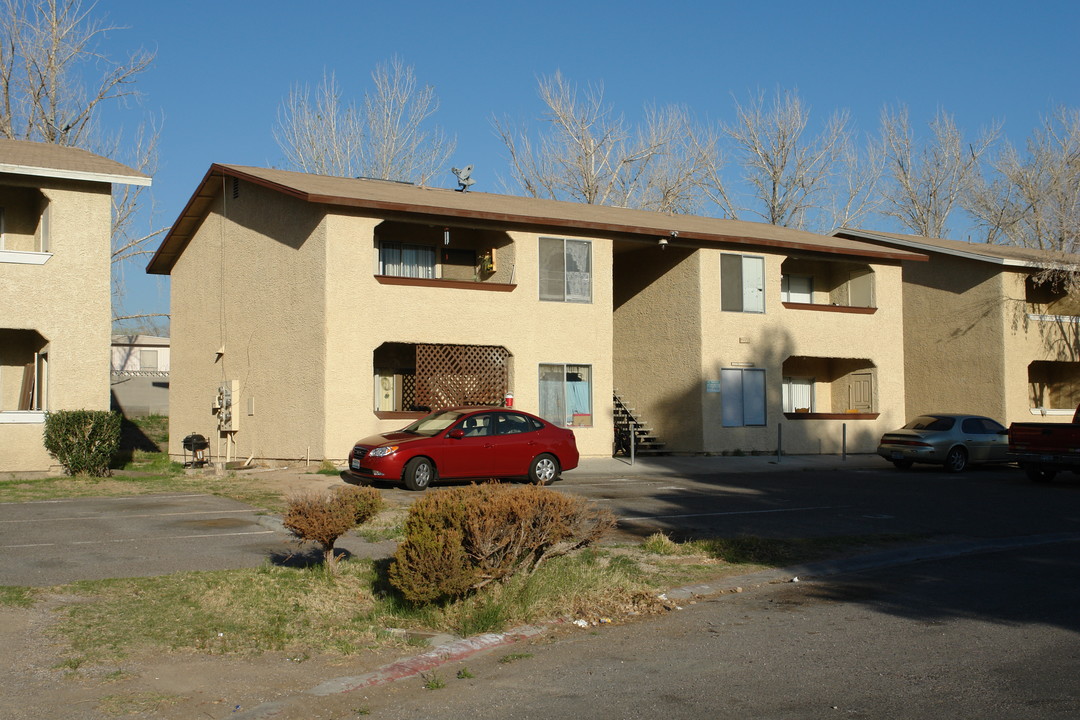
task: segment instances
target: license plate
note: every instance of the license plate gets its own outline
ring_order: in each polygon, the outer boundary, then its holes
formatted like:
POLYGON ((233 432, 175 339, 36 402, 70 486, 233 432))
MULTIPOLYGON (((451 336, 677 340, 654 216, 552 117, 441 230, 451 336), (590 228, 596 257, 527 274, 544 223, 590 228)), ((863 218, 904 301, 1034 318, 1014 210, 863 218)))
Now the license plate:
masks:
POLYGON ((351 459, 350 464, 351 469, 355 470, 359 470, 361 466, 358 460, 354 458, 355 459, 351 459))
POLYGON ((890 454, 890 459, 895 460, 899 460, 904 459, 904 453, 897 451, 892 451, 890 454))

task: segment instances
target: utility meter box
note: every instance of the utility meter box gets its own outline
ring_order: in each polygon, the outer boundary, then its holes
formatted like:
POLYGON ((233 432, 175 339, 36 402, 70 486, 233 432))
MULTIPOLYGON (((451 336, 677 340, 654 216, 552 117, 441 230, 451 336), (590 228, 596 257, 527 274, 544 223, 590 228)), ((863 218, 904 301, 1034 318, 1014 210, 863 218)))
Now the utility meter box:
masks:
POLYGON ((223 432, 233 432, 238 430, 239 420, 239 414, 237 410, 239 401, 238 382, 234 380, 227 380, 220 384, 214 406, 218 421, 218 431, 223 432))

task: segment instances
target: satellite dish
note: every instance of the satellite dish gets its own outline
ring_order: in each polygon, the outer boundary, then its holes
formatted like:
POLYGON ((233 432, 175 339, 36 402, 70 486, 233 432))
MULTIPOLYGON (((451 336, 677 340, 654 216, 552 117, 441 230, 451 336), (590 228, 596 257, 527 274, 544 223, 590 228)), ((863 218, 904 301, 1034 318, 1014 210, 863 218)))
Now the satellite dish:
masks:
POLYGON ((465 191, 476 182, 470 176, 474 166, 472 165, 468 165, 463 168, 452 167, 450 172, 453 172, 457 178, 459 185, 457 189, 460 193, 465 191))

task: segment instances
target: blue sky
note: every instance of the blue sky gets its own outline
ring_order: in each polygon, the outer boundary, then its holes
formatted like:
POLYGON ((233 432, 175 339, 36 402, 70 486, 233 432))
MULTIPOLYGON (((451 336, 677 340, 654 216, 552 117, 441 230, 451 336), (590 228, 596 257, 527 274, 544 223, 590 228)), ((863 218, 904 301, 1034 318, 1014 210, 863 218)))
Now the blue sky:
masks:
MULTIPOLYGON (((317 84, 325 70, 333 71, 346 94, 359 98, 369 87, 372 67, 397 55, 414 69, 420 83, 434 85, 442 104, 435 121, 458 141, 452 165, 475 164, 476 190, 498 192, 507 173, 506 155, 490 124, 493 115, 533 121, 540 111, 535 78, 559 70, 576 84, 603 83, 606 99, 633 122, 644 105, 685 104, 703 120, 731 121, 733 94, 742 101, 759 89, 796 89, 820 122, 836 109, 848 109, 861 132, 875 132, 883 105, 905 103, 916 126, 923 126, 940 106, 970 135, 993 120, 1003 121, 1007 137, 1020 143, 1054 105, 1080 106, 1077 72, 1080 68, 1080 3, 1055 0, 1024 2, 979 1, 849 2, 839 0, 751 2, 585 2, 510 3, 481 0, 392 2, 346 1, 100 0, 95 11, 127 29, 110 34, 106 50, 115 57, 140 46, 157 53, 155 64, 137 83, 142 95, 139 105, 109 114, 107 121, 132 129, 148 113, 161 123, 160 165, 153 187, 157 226, 173 222, 211 162, 280 166, 284 161, 272 133, 281 101, 295 83, 317 84)), ((168 312, 168 280, 142 274, 142 266, 127 270, 127 312, 168 312)), ((453 186, 449 171, 441 184, 453 186)))

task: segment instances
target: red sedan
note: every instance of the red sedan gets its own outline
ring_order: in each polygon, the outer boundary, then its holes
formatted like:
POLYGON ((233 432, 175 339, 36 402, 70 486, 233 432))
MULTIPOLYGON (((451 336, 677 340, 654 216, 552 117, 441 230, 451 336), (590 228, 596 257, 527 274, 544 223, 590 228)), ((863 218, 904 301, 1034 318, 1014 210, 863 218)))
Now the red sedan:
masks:
POLYGON ((556 426, 531 414, 508 408, 476 407, 460 407, 434 412, 401 430, 367 437, 357 442, 349 455, 349 473, 357 479, 400 480, 411 490, 423 490, 438 478, 453 479, 525 478, 535 483, 548 483, 558 478, 562 471, 577 467, 579 456, 573 431, 556 426))

